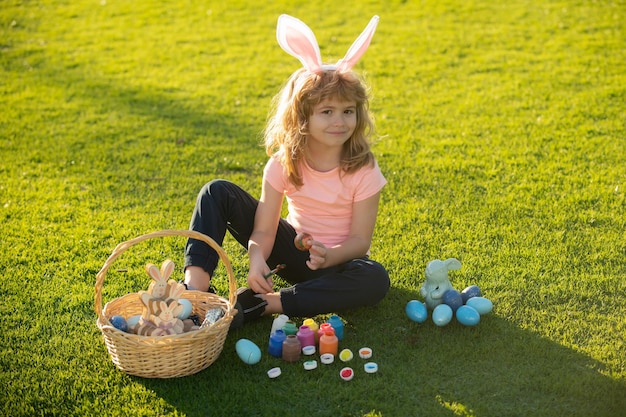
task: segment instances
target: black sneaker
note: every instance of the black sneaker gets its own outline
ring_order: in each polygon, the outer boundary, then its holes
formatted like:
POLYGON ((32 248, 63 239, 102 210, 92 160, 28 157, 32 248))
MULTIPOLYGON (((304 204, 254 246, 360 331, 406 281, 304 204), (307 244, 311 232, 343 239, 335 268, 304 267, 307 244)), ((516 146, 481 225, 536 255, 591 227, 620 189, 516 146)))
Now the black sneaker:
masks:
POLYGON ((259 295, 249 288, 242 287, 237 290, 237 300, 235 307, 238 311, 236 315, 231 322, 230 329, 235 329, 243 326, 243 324, 260 318, 264 311, 268 303, 263 299, 259 295))

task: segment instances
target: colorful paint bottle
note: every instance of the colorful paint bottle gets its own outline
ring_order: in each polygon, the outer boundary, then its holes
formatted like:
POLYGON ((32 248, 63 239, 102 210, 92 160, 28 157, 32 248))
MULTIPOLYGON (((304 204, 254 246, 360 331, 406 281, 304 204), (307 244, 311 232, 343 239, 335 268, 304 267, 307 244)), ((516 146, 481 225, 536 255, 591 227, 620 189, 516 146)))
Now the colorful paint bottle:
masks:
POLYGON ((318 342, 324 334, 326 330, 331 329, 332 329, 332 326, 329 324, 331 323, 322 323, 319 328, 318 333, 318 342))
POLYGON ((287 336, 292 335, 296 335, 298 330, 298 329, 296 325, 293 321, 289 320, 283 325, 282 329, 285 333, 287 336))
POLYGON ((344 334, 344 324, 340 317, 336 315, 331 315, 327 321, 333 328, 337 337, 339 341, 343 340, 344 334))
POLYGON ((286 322, 289 321, 289 317, 287 315, 282 314, 278 316, 274 319, 271 329, 270 334, 270 335, 274 333, 277 329, 282 329, 286 322))
POLYGON ((282 357, 283 342, 285 341, 286 337, 285 332, 281 329, 279 329, 270 335, 268 349, 269 354, 275 357, 282 357))
POLYGON ((309 318, 303 321, 303 325, 305 325, 309 327, 312 331, 314 333, 315 343, 317 345, 319 338, 318 332, 319 328, 318 324, 313 320, 313 319, 309 318))
POLYGON ((296 362, 300 359, 301 349, 301 344, 296 335, 288 335, 283 343, 282 354, 282 358, 287 362, 296 362))
POLYGON ((330 328, 331 329, 326 329, 324 334, 320 337, 319 346, 319 351, 320 355, 327 353, 337 356, 338 348, 338 338, 336 337, 334 329, 330 328))
POLYGON ((297 333, 298 338, 302 347, 311 346, 315 346, 315 335, 311 329, 306 325, 302 325, 299 329, 297 333))

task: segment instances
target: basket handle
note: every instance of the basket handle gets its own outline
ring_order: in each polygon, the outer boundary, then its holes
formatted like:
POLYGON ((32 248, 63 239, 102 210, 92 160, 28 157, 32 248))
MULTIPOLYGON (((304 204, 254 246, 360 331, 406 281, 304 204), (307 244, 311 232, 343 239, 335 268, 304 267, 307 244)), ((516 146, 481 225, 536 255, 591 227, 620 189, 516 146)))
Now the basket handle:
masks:
POLYGON ((191 230, 162 230, 140 236, 117 245, 96 276, 95 293, 95 311, 98 315, 100 319, 105 319, 102 315, 102 287, 108 270, 115 260, 124 252, 131 247, 143 241, 155 238, 175 236, 181 236, 203 241, 215 250, 226 269, 229 280, 229 301, 232 307, 236 302, 236 293, 237 285, 232 266, 226 252, 210 237, 201 233, 191 230))

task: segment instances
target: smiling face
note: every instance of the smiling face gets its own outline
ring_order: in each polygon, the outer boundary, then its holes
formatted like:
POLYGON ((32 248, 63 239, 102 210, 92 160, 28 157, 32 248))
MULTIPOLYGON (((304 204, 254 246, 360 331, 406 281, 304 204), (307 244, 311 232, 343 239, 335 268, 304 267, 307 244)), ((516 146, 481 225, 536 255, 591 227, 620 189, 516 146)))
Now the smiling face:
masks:
POLYGON ((357 124, 356 102, 352 101, 343 101, 336 98, 329 98, 314 106, 308 121, 308 126, 309 140, 313 142, 309 145, 319 145, 330 148, 337 147, 341 148, 345 142, 349 140, 353 133, 357 124))
POLYGON ((293 73, 274 101, 275 111, 269 121, 264 133, 266 152, 270 155, 278 154, 290 182, 298 188, 303 184, 300 164, 305 161, 313 169, 326 172, 340 166, 345 173, 352 173, 365 166, 374 164, 374 157, 370 150, 370 141, 374 134, 374 126, 369 110, 368 92, 365 84, 355 73, 329 70, 317 75, 302 68, 293 73))

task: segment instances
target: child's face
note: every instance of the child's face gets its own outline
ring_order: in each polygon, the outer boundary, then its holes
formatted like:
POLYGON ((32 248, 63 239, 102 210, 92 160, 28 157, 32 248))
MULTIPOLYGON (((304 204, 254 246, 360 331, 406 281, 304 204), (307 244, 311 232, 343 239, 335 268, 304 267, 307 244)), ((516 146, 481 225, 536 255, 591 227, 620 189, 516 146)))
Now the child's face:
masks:
POLYGON ((356 105, 355 101, 341 101, 334 98, 325 100, 314 107, 308 125, 309 139, 323 145, 331 147, 342 147, 345 142, 351 137, 357 124, 356 105))

